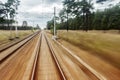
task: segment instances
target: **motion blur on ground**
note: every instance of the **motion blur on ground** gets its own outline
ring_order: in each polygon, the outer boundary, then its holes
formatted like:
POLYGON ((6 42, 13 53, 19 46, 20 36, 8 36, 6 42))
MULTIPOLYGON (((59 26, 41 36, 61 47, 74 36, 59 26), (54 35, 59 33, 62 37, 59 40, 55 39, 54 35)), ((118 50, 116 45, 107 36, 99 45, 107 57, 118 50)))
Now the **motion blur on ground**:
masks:
POLYGON ((15 79, 22 80, 20 79, 27 80, 32 79, 38 80, 43 79, 47 80, 51 79, 60 80, 70 80, 68 79, 79 80, 118 80, 120 79, 119 75, 120 75, 120 0, 55 0, 57 1, 49 0, 8 0, 4 1, 4 0, 0 2, 0 59, 0 80, 17 80, 15 79))

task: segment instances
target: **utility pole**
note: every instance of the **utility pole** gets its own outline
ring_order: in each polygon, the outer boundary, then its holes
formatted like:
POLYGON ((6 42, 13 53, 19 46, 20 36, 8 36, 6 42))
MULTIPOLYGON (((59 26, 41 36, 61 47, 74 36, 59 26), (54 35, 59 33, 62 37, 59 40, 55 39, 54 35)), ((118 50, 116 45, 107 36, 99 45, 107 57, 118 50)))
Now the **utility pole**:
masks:
POLYGON ((17 15, 16 17, 15 26, 16 38, 20 38, 18 36, 18 26, 17 15))
POLYGON ((69 29, 68 18, 68 6, 66 6, 66 9, 67 21, 66 20, 67 26, 66 24, 67 28, 67 33, 69 29))
POLYGON ((18 22, 16 20, 15 32, 16 30, 16 38, 20 38, 18 36, 18 22))
POLYGON ((68 9, 67 12, 67 32, 69 30, 68 21, 68 9))
POLYGON ((34 26, 34 20, 33 22, 33 28, 34 26))
MULTIPOLYGON (((13 40, 14 38, 13 39, 12 28, 13 24, 12 23, 9 25, 10 29, 10 36, 9 40, 13 40)), ((8 21, 9 21, 9 20, 8 19, 8 21)))
POLYGON ((56 7, 54 7, 54 36, 56 36, 56 7))

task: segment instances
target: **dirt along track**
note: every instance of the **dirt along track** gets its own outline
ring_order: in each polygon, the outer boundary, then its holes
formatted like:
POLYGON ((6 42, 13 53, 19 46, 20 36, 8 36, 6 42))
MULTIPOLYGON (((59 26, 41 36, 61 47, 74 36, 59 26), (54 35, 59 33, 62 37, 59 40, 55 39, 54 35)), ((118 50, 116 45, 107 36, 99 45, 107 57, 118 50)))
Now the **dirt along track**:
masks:
POLYGON ((63 74, 58 62, 55 57, 52 50, 51 49, 48 42, 47 41, 47 37, 46 39, 43 32, 42 32, 38 34, 29 41, 23 45, 21 46, 23 47, 17 47, 24 43, 24 41, 17 44, 8 48, 9 49, 3 50, 3 52, 0 56, 1 61, 0 64, 0 80, 66 80, 63 74), (12 51, 17 48, 19 48, 15 51, 12 51), (9 57, 5 57, 8 55, 10 55, 9 57))
POLYGON ((75 80, 120 80, 120 70, 106 61, 88 52, 78 48, 65 41, 62 40, 58 42, 56 41, 51 41, 52 43, 53 45, 54 43, 53 48, 54 46, 57 53, 59 50, 59 53, 57 54, 58 53, 55 54, 59 56, 57 57, 61 57, 58 59, 61 59, 61 64, 63 64, 65 62, 64 66, 62 65, 64 68, 65 64, 67 67, 67 63, 68 65, 69 63, 68 68, 66 68, 62 71, 68 72, 67 76, 72 76, 71 78, 73 78, 75 80), (82 73, 87 76, 86 78, 88 77, 88 79, 85 79, 85 77, 83 76, 78 75, 78 78, 72 75, 74 75, 76 72, 74 73, 72 73, 76 70, 73 70, 72 69, 76 69, 78 71, 77 75, 81 70, 81 74, 82 73), (69 68, 72 68, 68 70, 67 69, 69 68), (61 48, 62 46, 62 50, 61 48), (77 68, 78 66, 78 69, 77 68), (71 69, 71 72, 70 71, 71 69))
MULTIPOLYGON (((14 52, 15 51, 11 52, 12 55, 8 57, 4 60, 2 62, 2 58, 4 58, 2 52, 1 54, 0 52, 1 55, 2 54, 1 56, 0 54, 1 60, 0 65, 0 80, 21 80, 25 77, 27 78, 30 73, 29 74, 28 67, 32 66, 34 59, 36 51, 35 50, 37 46, 38 42, 39 44, 40 33, 38 34, 31 39, 31 40, 26 43, 24 43, 26 44, 21 46, 23 47, 21 47, 14 52), (25 72, 27 71, 28 73, 26 74, 25 72), (29 65, 30 64, 32 65, 29 65)), ((3 51, 5 55, 11 54, 8 52, 11 51, 15 48, 17 47, 10 47, 11 49, 10 51, 9 48, 7 50, 3 51)), ((29 69, 30 71, 30 68, 29 69)))
POLYGON ((29 40, 37 34, 37 32, 36 32, 33 34, 27 35, 27 36, 18 40, 16 40, 8 42, 3 43, 2 46, 0 43, 0 54, 3 50, 4 51, 9 48, 21 42, 25 42, 25 40, 28 41, 29 40))
POLYGON ((0 53, 0 80, 119 80, 120 70, 94 56, 91 56, 85 53, 83 54, 80 50, 81 54, 79 54, 79 52, 75 54, 72 53, 68 50, 66 49, 69 48, 70 50, 70 46, 66 46, 68 48, 63 48, 64 46, 62 46, 57 42, 53 40, 52 40, 50 36, 48 37, 44 31, 37 33, 36 34, 36 35, 30 39, 29 38, 19 43, 4 50, 0 53), (81 55, 83 56, 81 60, 80 56, 81 55), (86 56, 90 58, 91 59, 87 59, 86 56), (100 66, 100 65, 104 66, 104 68, 100 66), (96 61, 99 63, 94 63, 96 61), (15 51, 13 50, 16 49, 15 51))
POLYGON ((50 39, 48 40, 52 43, 50 44, 55 44, 53 45, 52 46, 55 52, 55 54, 62 68, 67 80, 103 80, 98 78, 100 77, 98 77, 91 72, 85 67, 83 66, 78 62, 77 62, 73 59, 70 58, 72 57, 68 55, 68 51, 67 53, 64 49, 60 48, 62 47, 60 46, 54 42, 52 42, 54 41, 50 39), (86 69, 85 73, 82 69, 83 67, 85 71, 86 69))
POLYGON ((54 54, 51 49, 49 43, 48 44, 47 39, 44 34, 45 33, 42 33, 42 37, 41 42, 40 52, 38 60, 35 74, 35 78, 33 79, 38 80, 66 80, 64 75, 63 74, 61 70, 60 72, 60 68, 59 64, 53 55, 54 55, 54 54))

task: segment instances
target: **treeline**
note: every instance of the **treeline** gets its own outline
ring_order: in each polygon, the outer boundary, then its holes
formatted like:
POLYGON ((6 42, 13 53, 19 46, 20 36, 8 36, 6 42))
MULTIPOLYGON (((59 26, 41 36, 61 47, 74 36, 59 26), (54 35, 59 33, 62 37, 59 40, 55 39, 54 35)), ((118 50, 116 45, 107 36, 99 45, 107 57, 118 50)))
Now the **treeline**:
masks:
POLYGON ((7 2, 6 3, 2 3, 0 0, 0 29, 11 29, 12 31, 12 27, 15 27, 10 25, 18 22, 17 21, 16 22, 15 17, 18 13, 17 12, 19 4, 20 6, 20 1, 18 0, 7 0, 7 2))
MULTIPOLYGON (((86 30, 84 31, 91 30, 106 30, 115 29, 120 30, 120 3, 119 3, 114 6, 110 6, 110 7, 103 10, 94 10, 93 3, 89 1, 89 2, 86 0, 77 1, 75 0, 64 0, 63 3, 64 8, 60 11, 59 16, 59 20, 56 19, 56 25, 58 29, 65 29, 69 30, 67 29, 74 30, 86 30)), ((52 29, 53 27, 53 23, 54 23, 53 19, 47 22, 47 27, 48 29, 52 29)))
MULTIPOLYGON (((23 26, 17 26, 17 28, 18 30, 32 30, 32 29, 36 30, 36 29, 41 29, 37 27, 27 26, 26 27, 23 27, 23 26)), ((11 30, 15 30, 15 28, 16 26, 0 26, 0 30, 10 30, 11 29, 11 30), (12 28, 12 29, 11 29, 12 28)))

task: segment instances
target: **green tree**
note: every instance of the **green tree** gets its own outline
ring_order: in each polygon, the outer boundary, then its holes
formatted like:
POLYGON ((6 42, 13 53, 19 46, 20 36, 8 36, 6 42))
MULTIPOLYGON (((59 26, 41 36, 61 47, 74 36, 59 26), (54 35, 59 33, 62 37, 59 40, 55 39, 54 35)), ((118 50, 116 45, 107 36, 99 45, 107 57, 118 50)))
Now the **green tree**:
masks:
MULTIPOLYGON (((12 19, 11 23, 13 23, 14 18, 17 13, 18 7, 20 5, 20 1, 18 0, 9 0, 5 3, 6 11, 6 16, 8 20, 10 19, 11 21, 12 19)), ((9 21, 8 22, 8 27, 9 25, 9 21)))
POLYGON ((86 0, 82 0, 80 3, 81 9, 83 16, 83 26, 84 28, 83 29, 87 31, 88 30, 90 25, 89 26, 90 18, 91 11, 93 8, 91 1, 93 0, 89 1, 91 0, 88 1, 86 0))
POLYGON ((54 23, 54 20, 53 19, 47 22, 47 29, 49 30, 53 27, 54 23))
POLYGON ((67 32, 69 29, 69 25, 68 18, 69 20, 69 15, 73 15, 72 14, 74 8, 74 4, 75 0, 64 0, 63 2, 64 8, 64 12, 66 15, 67 22, 66 20, 67 32))

